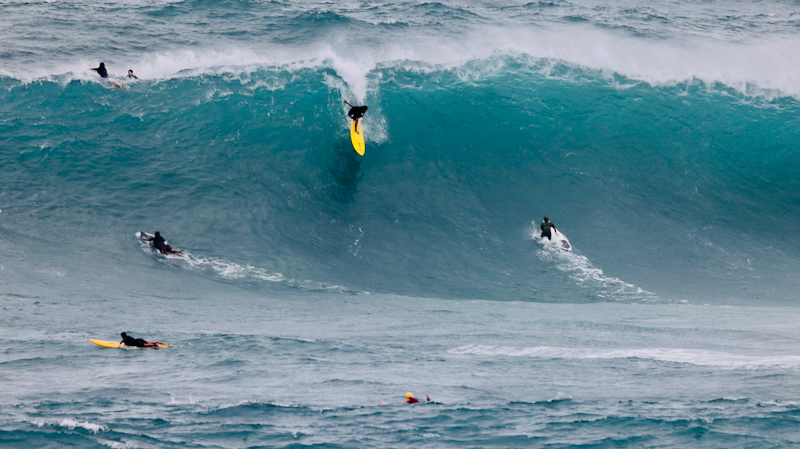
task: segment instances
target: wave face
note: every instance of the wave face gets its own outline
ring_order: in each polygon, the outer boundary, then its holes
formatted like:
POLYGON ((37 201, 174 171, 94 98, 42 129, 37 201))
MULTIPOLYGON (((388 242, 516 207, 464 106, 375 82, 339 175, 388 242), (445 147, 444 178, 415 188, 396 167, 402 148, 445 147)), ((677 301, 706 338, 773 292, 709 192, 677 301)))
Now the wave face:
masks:
MULTIPOLYGON (((2 78, 2 168, 5 181, 0 218, 11 252, 33 266, 56 263, 68 272, 75 263, 101 274, 111 266, 141 266, 143 255, 132 246, 133 232, 157 229, 199 258, 219 258, 232 267, 250 267, 261 276, 360 291, 429 296, 561 301, 661 299, 699 301, 787 300, 796 287, 798 243, 798 106, 794 98, 751 98, 724 86, 696 81, 661 87, 569 64, 521 56, 498 55, 450 68, 402 62, 367 72, 366 156, 359 158, 350 146, 343 100, 355 97, 347 83, 324 61, 315 67, 275 66, 134 82, 124 92, 95 81, 60 75, 32 81, 2 78), (577 254, 545 255, 532 237, 542 215, 548 215, 571 239, 577 254), (604 284, 616 280, 632 287, 620 292, 604 284)), ((190 283, 198 271, 180 262, 190 283)), ((287 283, 266 282, 268 289, 287 283)))

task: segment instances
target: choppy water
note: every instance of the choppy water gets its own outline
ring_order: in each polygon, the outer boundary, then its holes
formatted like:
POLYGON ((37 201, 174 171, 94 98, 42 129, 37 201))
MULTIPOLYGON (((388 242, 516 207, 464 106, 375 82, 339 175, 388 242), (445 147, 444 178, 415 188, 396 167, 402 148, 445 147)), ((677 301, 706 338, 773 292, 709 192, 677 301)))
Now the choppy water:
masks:
POLYGON ((0 445, 11 447, 388 447, 567 447, 788 447, 800 443, 798 300, 800 232, 800 17, 796 2, 407 2, 9 1, 0 1, 0 410, 0 445), (364 120, 367 154, 359 158, 350 146, 344 99, 371 106, 364 120), (87 338, 114 339, 122 331, 172 344, 169 350, 114 350, 95 347, 87 338), (537 223, 547 214, 572 241, 574 253, 549 250, 536 242, 537 223), (140 231, 160 231, 187 256, 161 257, 135 240, 140 231), (115 89, 87 70, 102 61, 126 90, 115 89), (406 390, 435 401, 427 405, 399 406, 406 390), (130 68, 141 78, 131 82, 123 77, 130 68))

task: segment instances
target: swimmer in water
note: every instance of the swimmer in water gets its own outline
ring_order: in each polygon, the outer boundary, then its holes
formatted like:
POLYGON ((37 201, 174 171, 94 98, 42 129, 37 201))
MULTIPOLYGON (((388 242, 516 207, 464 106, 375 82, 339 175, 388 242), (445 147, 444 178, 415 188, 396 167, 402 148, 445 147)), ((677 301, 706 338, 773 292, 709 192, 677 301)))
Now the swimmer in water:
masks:
POLYGON ((89 71, 94 71, 99 74, 102 78, 106 79, 111 85, 120 89, 124 89, 124 85, 110 80, 108 80, 109 76, 106 68, 104 63, 102 61, 97 68, 90 68, 89 71))
MULTIPOLYGON (((405 400, 401 403, 404 404, 413 404, 421 402, 418 399, 414 398, 413 394, 411 392, 407 392, 405 396, 405 400)), ((426 395, 426 400, 427 402, 431 402, 430 396, 426 395)))
POLYGON ((103 62, 101 62, 97 68, 91 68, 88 70, 97 72, 102 78, 108 78, 108 73, 103 62))

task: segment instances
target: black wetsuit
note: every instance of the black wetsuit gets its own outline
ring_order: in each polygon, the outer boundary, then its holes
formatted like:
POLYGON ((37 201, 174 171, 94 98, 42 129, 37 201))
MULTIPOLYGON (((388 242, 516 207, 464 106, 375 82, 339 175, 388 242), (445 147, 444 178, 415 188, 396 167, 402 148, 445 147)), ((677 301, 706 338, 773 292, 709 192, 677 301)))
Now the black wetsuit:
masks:
POLYGON ((160 236, 153 237, 151 241, 153 242, 153 246, 157 249, 162 252, 166 251, 167 246, 165 240, 162 236, 158 235, 160 236))
POLYGON ((352 107, 348 113, 348 116, 353 119, 359 119, 363 117, 368 108, 367 106, 354 106, 356 107, 352 107))
POLYGON ((108 78, 108 73, 105 67, 99 67, 95 69, 93 69, 103 78, 108 78))
POLYGON ((553 223, 548 221, 549 222, 543 222, 541 225, 541 232, 542 230, 541 236, 542 238, 547 237, 549 241, 550 239, 551 241, 551 229, 555 227, 553 223))
POLYGON ((126 345, 126 346, 137 347, 143 347, 147 342, 146 340, 142 339, 135 339, 127 335, 123 338, 122 343, 126 345))
POLYGON ((127 78, 133 79, 137 79, 138 81, 138 77, 137 76, 133 74, 129 74, 128 76, 127 74, 127 78))

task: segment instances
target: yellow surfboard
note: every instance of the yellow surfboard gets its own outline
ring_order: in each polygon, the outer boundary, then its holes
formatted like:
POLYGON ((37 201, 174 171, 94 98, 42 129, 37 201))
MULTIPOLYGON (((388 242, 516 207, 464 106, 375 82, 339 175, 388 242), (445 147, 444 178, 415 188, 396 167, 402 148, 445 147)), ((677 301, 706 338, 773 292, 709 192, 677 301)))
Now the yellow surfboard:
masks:
POLYGON ((120 346, 120 342, 112 341, 103 341, 94 339, 90 339, 90 341, 100 346, 110 348, 119 348, 120 346))
POLYGON ((355 150, 359 155, 363 156, 365 153, 365 142, 363 132, 363 124, 358 125, 358 131, 356 131, 356 122, 354 119, 351 123, 350 131, 352 143, 355 150))
MULTIPOLYGON (((93 339, 90 339, 90 341, 102 347, 111 348, 127 348, 130 346, 124 345, 117 341, 105 341, 93 339)), ((168 348, 169 346, 164 343, 160 343, 157 348, 168 348)))

